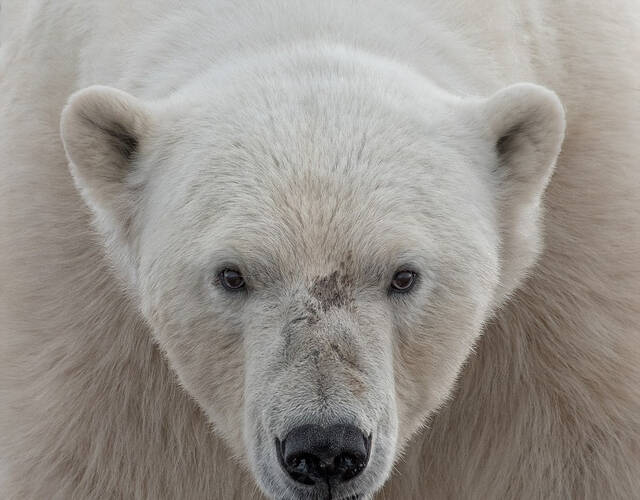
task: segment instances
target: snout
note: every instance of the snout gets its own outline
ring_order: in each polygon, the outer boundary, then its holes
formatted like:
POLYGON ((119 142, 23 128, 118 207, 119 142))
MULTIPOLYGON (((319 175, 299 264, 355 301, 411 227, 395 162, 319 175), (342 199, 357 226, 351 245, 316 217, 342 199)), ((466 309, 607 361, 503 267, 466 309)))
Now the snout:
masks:
POLYGON ((368 464, 371 447, 371 435, 367 435, 355 426, 347 425, 336 425, 325 427, 314 425, 305 425, 292 429, 282 441, 276 440, 277 452, 281 465, 292 480, 305 485, 315 485, 319 483, 332 487, 348 482, 364 471, 368 464))
MULTIPOLYGON (((369 498, 387 480, 394 459, 397 434, 397 415, 395 401, 392 356, 385 337, 362 333, 351 312, 342 308, 322 308, 312 296, 301 292, 301 298, 287 302, 287 311, 296 321, 289 321, 274 341, 252 345, 254 366, 248 374, 245 420, 245 438, 251 466, 262 489, 269 498, 281 500, 352 500, 369 498), (290 310, 304 318, 307 303, 314 305, 314 320, 311 325, 296 318, 290 310)), ((328 277, 325 281, 334 282, 336 277, 328 277)))

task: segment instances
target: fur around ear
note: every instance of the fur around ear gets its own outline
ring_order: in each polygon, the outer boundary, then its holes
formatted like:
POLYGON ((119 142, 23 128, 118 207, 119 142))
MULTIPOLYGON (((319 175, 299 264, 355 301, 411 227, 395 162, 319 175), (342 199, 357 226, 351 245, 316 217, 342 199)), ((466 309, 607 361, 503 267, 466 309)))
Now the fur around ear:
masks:
POLYGON ((541 234, 539 221, 541 214, 541 200, 556 163, 564 136, 565 120, 563 107, 555 93, 538 85, 523 83, 507 87, 499 91, 482 103, 481 108, 482 120, 488 125, 490 139, 494 145, 498 159, 494 172, 497 178, 497 199, 502 238, 502 252, 501 289, 495 302, 500 302, 517 287, 535 261, 542 248, 541 234))
POLYGON ((69 162, 69 166, 76 185, 86 203, 93 210, 98 228, 105 237, 112 257, 122 262, 128 268, 127 273, 132 272, 129 229, 136 209, 136 195, 132 175, 140 146, 148 134, 151 120, 149 111, 143 102, 122 91, 102 86, 91 86, 72 95, 62 114, 61 123, 61 136, 69 162))

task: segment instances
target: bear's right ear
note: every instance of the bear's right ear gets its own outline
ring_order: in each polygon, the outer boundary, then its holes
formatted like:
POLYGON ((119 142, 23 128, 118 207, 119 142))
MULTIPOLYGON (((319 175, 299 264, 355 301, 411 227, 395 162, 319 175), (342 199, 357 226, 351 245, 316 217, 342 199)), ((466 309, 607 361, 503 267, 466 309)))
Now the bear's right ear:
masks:
POLYGON ((72 96, 62 114, 61 125, 62 140, 70 163, 70 168, 76 184, 85 200, 97 214, 106 211, 117 217, 127 216, 122 210, 126 204, 128 184, 127 180, 139 150, 139 146, 149 128, 150 116, 143 103, 129 94, 113 88, 101 86, 92 86, 78 92, 72 96))
POLYGON ((145 103, 122 91, 102 86, 91 86, 72 95, 62 114, 61 123, 61 136, 69 161, 69 165, 74 181, 84 200, 94 213, 99 228, 106 238, 112 254, 117 260, 131 259, 131 254, 126 255, 131 242, 129 232, 136 208, 136 192, 133 173, 141 144, 149 135, 151 116, 145 103), (114 256, 114 251, 120 255, 114 256))

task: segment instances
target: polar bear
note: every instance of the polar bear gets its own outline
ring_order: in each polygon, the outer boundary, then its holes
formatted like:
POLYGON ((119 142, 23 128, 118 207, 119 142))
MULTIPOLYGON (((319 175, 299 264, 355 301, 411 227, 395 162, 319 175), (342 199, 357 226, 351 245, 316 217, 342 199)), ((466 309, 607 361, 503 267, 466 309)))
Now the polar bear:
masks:
POLYGON ((298 499, 633 498, 640 489, 640 173, 638 169, 640 9, 632 3, 573 5, 563 2, 334 1, 330 2, 189 0, 70 1, 3 1, 0 6, 0 284, 0 453, 6 469, 1 498, 298 499))

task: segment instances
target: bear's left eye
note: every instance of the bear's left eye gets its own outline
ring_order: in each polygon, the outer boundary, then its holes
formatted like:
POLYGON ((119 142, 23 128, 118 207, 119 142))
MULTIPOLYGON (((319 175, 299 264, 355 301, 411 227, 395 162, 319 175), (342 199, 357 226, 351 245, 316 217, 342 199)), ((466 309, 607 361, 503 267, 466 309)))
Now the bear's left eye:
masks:
POLYGON ((415 284, 417 278, 417 274, 413 271, 407 270, 400 270, 395 273, 391 282, 390 288, 392 292, 406 293, 412 289, 415 284))
POLYGON ((219 280, 222 286, 226 289, 230 291, 238 291, 242 289, 246 286, 244 278, 238 270, 228 268, 223 270, 219 274, 219 280))

